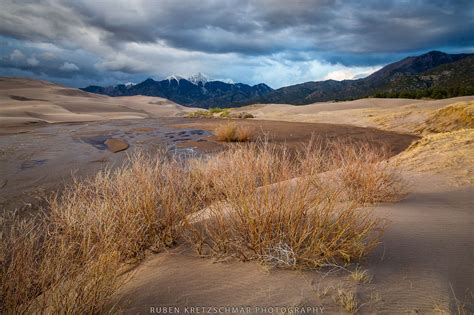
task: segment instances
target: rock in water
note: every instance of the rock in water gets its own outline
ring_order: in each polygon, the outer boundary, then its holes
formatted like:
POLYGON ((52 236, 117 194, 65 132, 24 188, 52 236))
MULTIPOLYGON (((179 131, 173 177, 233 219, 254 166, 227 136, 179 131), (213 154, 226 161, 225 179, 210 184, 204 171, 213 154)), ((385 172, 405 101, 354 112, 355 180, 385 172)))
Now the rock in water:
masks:
POLYGON ((108 150, 114 153, 115 153, 126 150, 129 146, 129 144, 125 141, 121 139, 116 139, 112 138, 106 140, 105 143, 107 146, 108 150))

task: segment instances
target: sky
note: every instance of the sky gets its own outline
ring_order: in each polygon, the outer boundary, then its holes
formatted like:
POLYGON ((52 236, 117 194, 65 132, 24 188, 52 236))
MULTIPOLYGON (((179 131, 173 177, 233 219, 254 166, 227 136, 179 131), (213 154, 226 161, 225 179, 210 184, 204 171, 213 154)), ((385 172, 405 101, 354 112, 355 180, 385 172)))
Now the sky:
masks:
POLYGON ((37 78, 75 87, 133 82, 138 83, 147 78, 162 79, 173 74, 188 76, 201 72, 211 78, 251 84, 265 83, 274 88, 310 81, 354 79, 366 76, 387 64, 407 57, 435 50, 453 53, 474 52, 474 0, 353 0, 264 0, 256 1, 234 0, 136 0, 132 1, 114 0, 14 0, 0 0, 0 76, 15 76, 37 78))

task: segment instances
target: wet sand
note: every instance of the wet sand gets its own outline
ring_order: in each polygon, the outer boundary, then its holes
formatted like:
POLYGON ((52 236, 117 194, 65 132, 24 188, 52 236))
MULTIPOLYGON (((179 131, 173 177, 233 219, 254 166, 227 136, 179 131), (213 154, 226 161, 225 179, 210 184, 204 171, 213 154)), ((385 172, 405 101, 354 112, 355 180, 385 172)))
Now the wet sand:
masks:
MULTIPOLYGON (((254 133, 253 139, 262 138, 266 138, 271 141, 277 143, 285 144, 291 148, 299 147, 302 144, 307 143, 311 138, 320 139, 324 141, 352 141, 370 143, 376 146, 387 146, 393 155, 398 154, 410 145, 415 140, 419 138, 417 136, 381 130, 373 128, 365 128, 348 125, 319 123, 289 122, 251 119, 243 120, 230 120, 238 125, 251 127, 254 133)), ((171 126, 182 128, 195 128, 212 131, 217 125, 229 123, 228 120, 216 119, 201 119, 184 119, 180 122, 174 124, 171 126)), ((216 140, 211 136, 210 140, 216 140)))
POLYGON ((60 189, 66 184, 70 183, 73 177, 80 178, 92 175, 105 168, 119 165, 125 160, 127 156, 135 151, 140 150, 151 153, 164 149, 178 153, 185 153, 187 149, 176 148, 176 144, 182 141, 197 140, 208 135, 207 131, 201 130, 179 129, 166 127, 166 123, 155 119, 132 120, 114 120, 103 122, 43 124, 12 126, 0 128, 0 208, 11 211, 16 208, 27 210, 35 209, 45 197, 54 191, 60 189), (131 146, 126 150, 116 153, 111 152, 107 147, 107 139, 121 139, 131 146))

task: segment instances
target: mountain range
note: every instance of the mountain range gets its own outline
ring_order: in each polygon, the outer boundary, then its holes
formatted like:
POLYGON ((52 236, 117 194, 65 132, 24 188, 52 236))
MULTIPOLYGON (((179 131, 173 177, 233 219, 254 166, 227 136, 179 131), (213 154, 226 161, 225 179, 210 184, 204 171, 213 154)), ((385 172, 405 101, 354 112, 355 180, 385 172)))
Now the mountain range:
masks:
POLYGON ((198 74, 188 78, 176 75, 171 76, 161 81, 156 81, 150 78, 138 84, 121 84, 109 87, 91 86, 81 89, 85 91, 112 96, 128 96, 135 95, 156 96, 166 98, 180 104, 193 107, 209 108, 212 107, 230 107, 244 103, 250 99, 258 98, 272 91, 270 87, 263 83, 252 86, 241 83, 234 83, 212 80, 200 73, 198 74))
POLYGON ((373 96, 384 97, 404 97, 408 98, 427 97, 439 98, 463 95, 474 94, 474 54, 448 54, 437 51, 432 51, 416 57, 408 57, 402 60, 388 65, 365 78, 354 80, 347 80, 339 81, 331 80, 315 82, 309 82, 281 88, 273 91, 262 97, 252 101, 256 103, 273 103, 306 104, 323 101, 340 100, 348 100, 373 96))
POLYGON ((202 108, 219 107, 234 107, 257 103, 282 103, 298 105, 308 104, 316 102, 348 100, 367 97, 391 97, 420 98, 424 97, 441 98, 474 94, 474 54, 449 54, 438 51, 432 51, 419 56, 409 57, 390 64, 375 72, 367 77, 355 80, 345 80, 339 81, 331 80, 310 82, 284 87, 274 90, 263 83, 252 86, 246 84, 217 81, 213 81, 201 74, 186 78, 178 76, 172 76, 160 81, 149 79, 135 85, 130 84, 126 85, 122 84, 110 87, 89 86, 83 89, 84 91, 115 96, 143 95, 164 97, 182 105, 202 108))

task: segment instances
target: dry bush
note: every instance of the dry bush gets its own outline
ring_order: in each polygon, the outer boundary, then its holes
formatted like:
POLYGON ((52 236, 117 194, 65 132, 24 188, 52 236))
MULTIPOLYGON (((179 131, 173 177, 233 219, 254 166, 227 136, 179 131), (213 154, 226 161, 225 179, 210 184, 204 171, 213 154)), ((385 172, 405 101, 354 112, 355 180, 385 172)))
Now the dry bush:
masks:
POLYGON ((217 140, 221 141, 230 142, 234 141, 235 133, 237 126, 235 123, 228 123, 226 124, 222 124, 216 127, 214 131, 215 137, 216 135, 217 140))
POLYGON ((335 161, 335 165, 338 170, 337 176, 347 195, 347 199, 356 201, 362 204, 370 204, 380 202, 391 202, 399 200, 405 193, 404 185, 397 170, 385 160, 389 158, 388 149, 383 147, 375 148, 366 144, 356 145, 345 145, 341 143, 337 143, 334 147, 335 161))
POLYGON ((243 142, 250 141, 254 133, 253 127, 245 126, 239 126, 232 122, 230 123, 222 124, 216 127, 214 131, 215 137, 216 135, 217 140, 221 141, 230 142, 243 142))
POLYGON ((280 267, 301 267, 316 268, 328 263, 346 262, 360 258, 377 244, 376 229, 379 223, 368 212, 357 208, 354 203, 344 204, 337 203, 337 196, 314 193, 317 186, 308 179, 304 179, 291 188, 284 184, 277 184, 262 187, 252 193, 242 188, 229 194, 225 206, 221 204, 210 208, 207 220, 195 223, 194 228, 200 232, 198 242, 201 247, 206 246, 214 256, 233 256, 243 260, 256 259, 280 267))
POLYGON ((280 147, 265 141, 258 141, 253 143, 248 143, 234 146, 225 151, 215 154, 211 156, 198 159, 193 159, 188 162, 192 178, 200 186, 199 194, 207 200, 207 205, 209 205, 214 201, 224 200, 232 194, 234 194, 243 188, 243 193, 254 190, 259 187, 290 179, 298 176, 299 172, 297 159, 290 154, 286 147, 280 147))
MULTIPOLYGON (((355 159, 341 159, 336 153, 342 150, 338 145, 324 147, 313 143, 305 150, 295 155, 268 143, 257 143, 235 148, 207 160, 194 161, 194 174, 207 188, 209 196, 216 196, 215 202, 197 216, 193 216, 188 231, 188 237, 196 246, 200 254, 210 254, 218 257, 231 256, 244 260, 256 259, 275 266, 295 268, 304 267, 318 267, 327 263, 336 263, 358 259, 372 249, 378 243, 377 236, 381 224, 368 211, 358 207, 367 201, 366 195, 369 185, 349 184, 345 169, 362 163, 371 164, 370 151, 365 152, 366 156, 355 159), (329 184, 319 172, 336 167, 343 169, 334 172, 337 185, 329 184), (327 158, 330 153, 333 159, 327 158)), ((373 174, 373 167, 360 168, 359 180, 363 182, 373 174)), ((380 191, 387 186, 379 186, 380 191)), ((378 197, 383 195, 377 190, 378 197)))
POLYGON ((20 313, 32 310, 39 312, 94 313, 99 312, 120 284, 119 267, 125 262, 142 258, 145 250, 173 245, 180 234, 183 226, 179 223, 189 210, 202 207, 193 195, 192 181, 188 179, 189 172, 183 172, 182 162, 162 156, 152 159, 141 154, 133 155, 128 164, 115 170, 106 170, 87 180, 77 181, 60 195, 51 200, 48 214, 27 220, 15 217, 10 220, 2 236, 0 279, 1 312, 20 313))
POLYGON ((6 223, 9 227, 4 230, 0 278, 1 282, 0 291, 2 304, 0 310, 5 313, 97 313, 103 308, 120 284, 119 273, 119 257, 116 252, 106 251, 86 257, 78 257, 75 244, 71 244, 59 235, 53 232, 54 228, 46 217, 31 219, 21 219, 13 215, 6 223))
POLYGON ((111 247, 117 250, 124 259, 139 258, 146 248, 172 245, 179 235, 179 223, 191 203, 187 197, 192 189, 189 185, 190 181, 186 180, 187 173, 182 171, 183 166, 178 160, 168 159, 164 156, 152 159, 141 154, 135 154, 127 165, 112 171, 108 170, 100 172, 90 180, 78 181, 60 197, 55 199, 51 203, 51 219, 64 236, 74 240, 81 240, 80 249, 87 252, 98 247, 111 247))
POLYGON ((245 142, 250 141, 255 132, 254 131, 252 127, 248 126, 238 126, 235 132, 235 141, 240 142, 245 142))
POLYGON ((42 292, 42 288, 37 276, 39 266, 38 261, 42 257, 38 257, 40 253, 38 249, 42 239, 46 234, 44 226, 31 220, 17 218, 16 213, 2 218, 2 225, 3 227, 0 240, 1 252, 0 261, 1 265, 0 274, 0 300, 2 304, 0 310, 3 313, 9 311, 16 313, 25 313, 28 309, 32 301, 42 292))
MULTIPOLYGON (((53 271, 54 283, 44 283, 44 293, 34 300, 30 308, 33 311, 54 314, 96 314, 101 313, 110 301, 110 297, 116 292, 124 280, 120 273, 121 267, 120 257, 119 252, 107 251, 87 260, 84 265, 75 265, 65 268, 70 261, 71 258, 67 255, 63 257, 63 263, 60 268, 53 271)), ((49 258, 43 262, 48 264, 47 268, 51 269, 49 262, 53 259, 49 258)))

